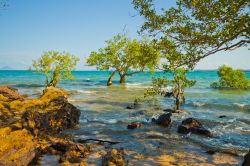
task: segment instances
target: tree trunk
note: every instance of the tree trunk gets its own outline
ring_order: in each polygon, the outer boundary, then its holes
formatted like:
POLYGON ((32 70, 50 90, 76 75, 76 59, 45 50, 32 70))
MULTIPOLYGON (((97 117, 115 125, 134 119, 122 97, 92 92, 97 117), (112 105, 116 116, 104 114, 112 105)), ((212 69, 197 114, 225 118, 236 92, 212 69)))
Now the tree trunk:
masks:
POLYGON ((181 109, 181 105, 186 102, 185 101, 185 100, 182 90, 179 89, 179 90, 175 98, 176 100, 176 110, 180 110, 181 109))
POLYGON ((52 79, 48 85, 49 88, 49 86, 56 87, 57 83, 58 83, 60 78, 60 74, 58 72, 54 72, 53 74, 53 78, 52 79))
POLYGON ((176 97, 176 110, 180 110, 181 106, 181 101, 180 100, 179 93, 176 97))
POLYGON ((109 78, 107 82, 107 86, 111 86, 112 84, 112 80, 116 72, 116 71, 117 70, 113 71, 109 78))
POLYGON ((180 110, 181 108, 182 100, 182 96, 180 87, 180 83, 178 81, 178 88, 176 96, 176 110, 180 110))
POLYGON ((126 81, 126 75, 124 74, 120 74, 120 83, 125 83, 126 81))

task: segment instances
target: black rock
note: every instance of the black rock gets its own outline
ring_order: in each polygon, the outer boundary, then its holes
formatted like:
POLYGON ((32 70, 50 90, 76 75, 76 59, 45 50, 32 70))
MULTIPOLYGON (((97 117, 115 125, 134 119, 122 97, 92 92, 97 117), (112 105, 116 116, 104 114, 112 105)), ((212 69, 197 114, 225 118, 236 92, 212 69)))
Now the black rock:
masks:
POLYGON ((206 151, 206 153, 212 155, 216 153, 214 150, 210 150, 206 151))
POLYGON ((227 115, 223 115, 219 116, 219 118, 225 118, 226 116, 227 115))
POLYGON ((126 109, 133 109, 133 107, 131 106, 127 106, 126 109))
POLYGON ((159 119, 154 119, 153 117, 152 122, 154 122, 159 125, 162 126, 166 127, 167 126, 171 123, 171 115, 173 114, 169 113, 166 113, 161 115, 157 118, 159 119))
POLYGON ((178 132, 184 134, 188 134, 190 132, 197 134, 205 135, 209 136, 211 134, 210 131, 203 127, 201 123, 196 119, 192 118, 188 118, 184 120, 180 126, 178 126, 178 132))
POLYGON ((164 96, 165 97, 172 97, 173 96, 173 92, 166 92, 164 96))
POLYGON ((249 151, 244 157, 244 160, 242 164, 242 166, 250 166, 250 148, 249 151))

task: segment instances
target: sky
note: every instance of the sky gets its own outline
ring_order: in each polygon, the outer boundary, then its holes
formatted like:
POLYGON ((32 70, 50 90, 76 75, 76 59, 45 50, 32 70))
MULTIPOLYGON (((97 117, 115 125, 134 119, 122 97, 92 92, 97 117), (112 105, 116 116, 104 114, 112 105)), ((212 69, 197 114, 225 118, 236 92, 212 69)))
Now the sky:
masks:
MULTIPOLYGON (((44 51, 53 50, 62 51, 66 51, 78 56, 81 60, 77 67, 78 70, 93 70, 96 68, 87 66, 85 62, 90 52, 105 46, 105 41, 126 29, 128 36, 133 37, 138 37, 137 31, 139 30, 143 22, 143 18, 139 16, 133 8, 130 0, 8 0, 9 7, 4 10, 0 10, 0 68, 8 66, 14 69, 28 69, 32 62, 40 57, 44 51)), ((217 69, 219 65, 226 64, 235 68, 250 69, 250 56, 248 48, 241 48, 234 51, 228 52, 221 52, 207 57, 197 64, 196 69, 217 69)), ((174 1, 158 0, 157 5, 164 8, 174 5, 174 1)))

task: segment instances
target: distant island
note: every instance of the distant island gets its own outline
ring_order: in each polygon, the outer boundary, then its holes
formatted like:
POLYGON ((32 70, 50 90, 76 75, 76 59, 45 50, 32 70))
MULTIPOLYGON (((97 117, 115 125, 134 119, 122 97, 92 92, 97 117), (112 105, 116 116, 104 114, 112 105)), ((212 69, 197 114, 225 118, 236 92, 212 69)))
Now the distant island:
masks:
POLYGON ((3 66, 5 67, 1 67, 0 70, 16 70, 12 68, 13 67, 7 66, 3 66))

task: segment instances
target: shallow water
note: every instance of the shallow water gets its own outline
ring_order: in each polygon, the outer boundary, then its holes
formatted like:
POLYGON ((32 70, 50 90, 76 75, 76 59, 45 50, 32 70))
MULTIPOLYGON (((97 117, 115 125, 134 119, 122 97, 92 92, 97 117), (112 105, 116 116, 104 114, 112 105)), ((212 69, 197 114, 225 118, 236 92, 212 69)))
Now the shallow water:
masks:
MULTIPOLYGON (((148 87, 151 81, 152 74, 147 73, 143 73, 127 78, 127 83, 124 85, 118 85, 118 76, 115 77, 113 87, 106 87, 106 80, 110 72, 83 71, 73 73, 76 78, 76 81, 62 81, 59 86, 71 92, 69 101, 81 110, 80 125, 78 129, 64 131, 73 135, 78 139, 95 138, 121 142, 114 147, 122 147, 149 156, 157 156, 167 153, 172 153, 176 150, 187 152, 192 151, 205 155, 206 149, 212 149, 233 154, 237 154, 241 156, 247 152, 250 145, 250 91, 222 90, 211 89, 208 85, 218 79, 215 71, 197 71, 188 73, 188 77, 197 81, 195 86, 186 90, 186 102, 183 107, 185 112, 177 115, 173 115, 171 127, 163 128, 157 126, 150 123, 152 118, 158 116, 163 113, 162 109, 171 108, 173 103, 173 99, 159 98, 156 104, 143 103, 134 109, 126 109, 127 106, 133 104, 134 98, 142 95, 144 88, 148 87), (184 118, 196 117, 212 132, 213 137, 207 137, 191 134, 185 136, 177 133, 177 127, 184 118), (144 123, 140 129, 130 130, 126 128, 127 124, 134 121, 140 121, 144 123), (226 115, 226 118, 217 118, 221 115, 226 115)), ((19 91, 32 97, 38 96, 42 91, 44 78, 41 74, 25 71, 0 71, 0 84, 13 86, 19 89, 19 91)), ((164 75, 164 73, 156 73, 154 76, 164 75)), ((246 74, 250 79, 250 71, 246 74)))

